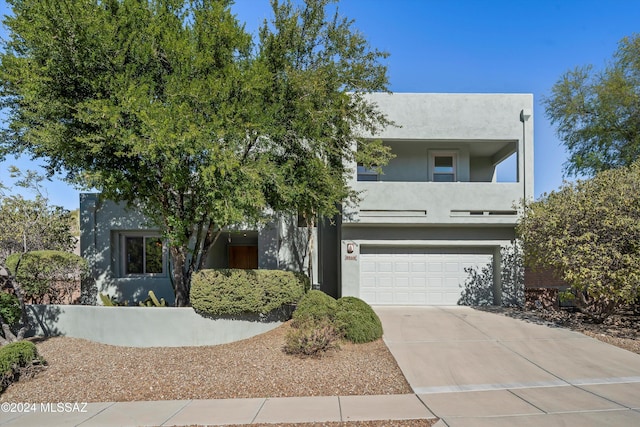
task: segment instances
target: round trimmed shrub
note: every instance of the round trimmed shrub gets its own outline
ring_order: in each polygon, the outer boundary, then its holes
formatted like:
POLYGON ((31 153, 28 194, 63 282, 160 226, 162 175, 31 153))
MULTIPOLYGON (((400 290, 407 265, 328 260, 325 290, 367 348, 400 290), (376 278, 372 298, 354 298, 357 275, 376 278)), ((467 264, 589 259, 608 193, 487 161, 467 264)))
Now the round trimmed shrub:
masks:
POLYGON ((382 337, 383 331, 381 322, 378 316, 368 304, 362 300, 356 297, 346 296, 337 300, 337 309, 335 315, 336 324, 340 327, 342 333, 345 339, 354 343, 364 343, 374 341, 382 337))
POLYGON ((323 292, 318 290, 309 290, 299 302, 292 316, 293 320, 293 326, 296 327, 306 323, 315 321, 320 322, 325 320, 334 321, 337 308, 337 303, 335 299, 323 292))

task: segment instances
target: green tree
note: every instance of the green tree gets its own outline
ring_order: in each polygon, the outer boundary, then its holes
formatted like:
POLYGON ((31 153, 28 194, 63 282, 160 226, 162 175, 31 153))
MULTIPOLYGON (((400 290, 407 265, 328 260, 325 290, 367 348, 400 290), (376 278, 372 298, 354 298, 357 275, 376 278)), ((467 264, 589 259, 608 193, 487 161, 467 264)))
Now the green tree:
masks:
MULTIPOLYGON (((265 22, 260 31, 260 43, 257 63, 270 78, 264 89, 266 134, 278 148, 269 153, 281 172, 271 184, 268 202, 278 210, 301 215, 307 227, 308 255, 313 252, 313 230, 320 217, 331 218, 339 212, 338 202, 357 202, 358 196, 348 185, 349 162, 357 161, 369 166, 386 164, 391 156, 389 149, 378 140, 368 140, 358 136, 366 131, 372 135, 390 123, 363 94, 387 90, 388 80, 385 67, 379 64, 379 60, 388 57, 386 53, 370 48, 365 38, 352 28, 354 21, 340 17, 337 9, 330 15, 328 8, 333 0, 309 0, 304 8, 297 8, 288 2, 272 1, 274 17, 272 22, 265 22)), ((308 275, 313 277, 311 256, 308 256, 308 275)))
MULTIPOLYGON (((190 279, 223 229, 230 224, 260 222, 268 208, 321 214, 336 212, 335 206, 350 194, 342 161, 356 156, 355 132, 385 126, 386 120, 361 94, 386 88, 386 69, 376 61, 385 55, 369 49, 364 39, 350 28, 350 21, 324 20, 327 0, 308 0, 300 7, 274 1, 274 20, 263 27, 258 47, 230 11, 231 0, 153 0, 69 0, 64 2, 10 0, 14 16, 4 19, 10 36, 0 60, 0 97, 9 114, 9 127, 3 132, 2 147, 10 152, 28 151, 37 157, 47 157, 50 172, 66 172, 68 180, 99 189, 106 197, 142 207, 145 214, 164 231, 170 247, 173 283, 177 306, 189 305, 190 279)), ((387 152, 365 141, 360 151, 368 164, 384 164, 387 152)))
POLYGON ((599 171, 629 165, 639 158, 640 152, 640 35, 634 35, 621 40, 610 64, 603 70, 598 72, 591 66, 578 67, 564 74, 553 87, 551 96, 544 99, 547 114, 553 125, 557 126, 557 132, 570 156, 565 168, 569 175, 577 175, 592 176, 599 171))
POLYGON ((39 183, 45 178, 32 171, 23 173, 16 168, 12 168, 11 173, 12 177, 19 178, 16 185, 21 188, 35 193, 35 197, 31 199, 26 198, 12 189, 6 188, 4 192, 0 194, 0 265, 3 265, 7 257, 12 254, 40 250, 51 250, 68 251, 72 249, 76 243, 76 239, 72 234, 71 228, 73 224, 73 220, 69 211, 59 206, 51 205, 46 195, 41 192, 39 183))
POLYGON ((527 266, 537 268, 548 268, 559 273, 575 293, 577 305, 586 313, 601 321, 614 310, 623 304, 635 301, 640 294, 640 197, 640 163, 636 162, 631 166, 600 172, 592 179, 565 184, 562 188, 525 207, 525 212, 516 229, 523 241, 525 262, 527 266))

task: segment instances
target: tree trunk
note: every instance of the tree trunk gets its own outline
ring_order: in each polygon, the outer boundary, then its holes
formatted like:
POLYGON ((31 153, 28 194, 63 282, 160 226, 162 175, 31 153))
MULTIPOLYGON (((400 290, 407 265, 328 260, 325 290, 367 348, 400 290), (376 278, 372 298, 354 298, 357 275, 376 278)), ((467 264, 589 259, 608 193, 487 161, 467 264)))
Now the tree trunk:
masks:
POLYGON ((313 215, 309 215, 306 219, 307 233, 307 245, 308 267, 308 275, 310 282, 312 288, 313 288, 314 282, 313 273, 314 275, 313 266, 314 236, 314 219, 313 215))
POLYGON ((187 264, 187 257, 185 252, 185 248, 180 248, 172 247, 170 250, 172 261, 172 265, 173 269, 172 274, 172 281, 175 297, 175 301, 174 305, 177 307, 186 307, 190 306, 190 288, 191 276, 187 264))

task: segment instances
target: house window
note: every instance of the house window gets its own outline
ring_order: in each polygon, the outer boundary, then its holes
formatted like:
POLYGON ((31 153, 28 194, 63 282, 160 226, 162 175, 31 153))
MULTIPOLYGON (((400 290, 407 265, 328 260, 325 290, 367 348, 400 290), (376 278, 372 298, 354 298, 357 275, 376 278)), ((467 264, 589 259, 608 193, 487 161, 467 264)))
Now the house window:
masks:
POLYGON ((127 236, 122 236, 123 271, 125 275, 160 275, 165 274, 166 256, 165 246, 161 238, 156 235, 132 235, 127 236))
POLYGON ((436 152, 431 154, 431 177, 433 182, 456 182, 456 157, 455 153, 436 152))
POLYGON ((358 164, 357 167, 357 181, 378 181, 379 175, 377 171, 372 169, 369 169, 362 165, 363 164, 358 164))

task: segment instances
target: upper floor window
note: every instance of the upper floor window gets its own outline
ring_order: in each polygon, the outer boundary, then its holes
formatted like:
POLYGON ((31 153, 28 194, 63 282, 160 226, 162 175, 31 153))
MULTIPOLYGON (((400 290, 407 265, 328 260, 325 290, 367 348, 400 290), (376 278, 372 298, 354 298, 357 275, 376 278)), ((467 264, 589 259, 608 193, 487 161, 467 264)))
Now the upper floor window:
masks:
POLYGON ((126 275, 161 275, 165 274, 166 256, 165 246, 160 236, 156 235, 122 235, 122 245, 123 273, 126 275))
POLYGON ((379 179, 379 175, 377 171, 372 169, 369 169, 362 165, 363 164, 358 164, 357 167, 357 181, 378 181, 379 179))
POLYGON ((457 157, 455 153, 447 152, 433 152, 430 157, 431 169, 431 180, 434 182, 456 182, 456 169, 457 157))

